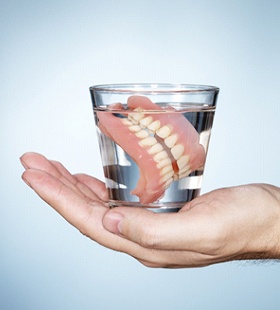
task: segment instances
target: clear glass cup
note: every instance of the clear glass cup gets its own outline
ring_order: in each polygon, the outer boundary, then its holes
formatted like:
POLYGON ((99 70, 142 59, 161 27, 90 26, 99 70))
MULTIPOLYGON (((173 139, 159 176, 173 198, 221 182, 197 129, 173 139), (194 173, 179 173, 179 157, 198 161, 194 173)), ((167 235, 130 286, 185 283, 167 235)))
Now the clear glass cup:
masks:
POLYGON ((106 186, 108 191, 110 207, 125 206, 146 208, 158 212, 176 212, 189 201, 196 197, 200 194, 201 186, 219 89, 214 86, 175 84, 113 84, 109 85, 98 85, 90 87, 92 101, 106 186))

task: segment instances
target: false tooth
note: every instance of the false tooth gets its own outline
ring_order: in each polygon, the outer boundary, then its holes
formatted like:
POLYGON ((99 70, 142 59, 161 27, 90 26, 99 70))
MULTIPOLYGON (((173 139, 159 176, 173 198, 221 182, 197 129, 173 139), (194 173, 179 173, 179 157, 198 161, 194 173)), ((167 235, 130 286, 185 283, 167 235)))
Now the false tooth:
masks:
POLYGON ((144 111, 143 108, 139 107, 138 107, 134 109, 133 108, 133 112, 143 112, 144 111))
POLYGON ((156 162, 158 162, 165 158, 169 157, 168 156, 167 152, 163 150, 164 151, 162 151, 158 153, 153 157, 156 162))
POLYGON ((143 117, 144 119, 144 115, 142 113, 132 112, 133 113, 129 113, 128 117, 129 119, 133 119, 139 123, 139 122, 143 117))
POLYGON ((129 116, 128 115, 128 119, 132 122, 130 123, 137 125, 140 123, 138 121, 133 118, 129 116))
POLYGON ((151 146, 157 143, 157 141, 154 137, 150 137, 150 136, 146 138, 141 140, 138 142, 141 147, 150 146, 151 146))
POLYGON ((172 162, 170 158, 168 157, 164 159, 159 162, 158 161, 157 168, 160 169, 164 167, 171 164, 172 162))
POLYGON ((163 167, 160 172, 160 176, 161 174, 162 176, 170 172, 171 170, 173 172, 172 176, 174 173, 174 171, 172 165, 168 165, 168 166, 163 167))
POLYGON ((179 175, 183 174, 189 170, 191 171, 190 166, 188 165, 179 170, 179 175))
POLYGON ((167 147, 172 148, 176 143, 178 138, 177 134, 173 134, 171 135, 166 138, 165 139, 164 141, 167 147))
POLYGON ((163 139, 167 138, 170 134, 171 132, 171 128, 168 126, 164 126, 160 128, 156 131, 156 133, 159 137, 163 139))
POLYGON ((127 118, 123 118, 121 119, 123 123, 123 124, 127 126, 131 126, 132 124, 132 122, 127 118))
POLYGON ((141 130, 141 127, 138 125, 131 125, 130 127, 129 125, 129 130, 133 132, 137 132, 141 130))
POLYGON ((159 143, 157 143, 153 145, 148 151, 148 153, 152 155, 153 154, 155 154, 161 152, 163 150, 163 146, 159 143))
POLYGON ((140 120, 140 125, 145 126, 143 127, 147 127, 150 123, 152 123, 153 120, 151 116, 148 116, 140 120))
POLYGON ((179 174, 179 179, 181 179, 190 175, 191 171, 192 170, 189 170, 184 173, 182 174, 179 174))
POLYGON ((184 150, 184 146, 182 144, 178 144, 176 145, 171 148, 171 152, 175 160, 178 160, 183 154, 184 150))
POLYGON ((141 130, 135 133, 135 134, 138 138, 143 139, 149 137, 149 132, 145 130, 142 130, 141 128, 141 130))
POLYGON ((189 158, 191 158, 187 155, 183 155, 185 156, 181 156, 177 161, 178 168, 181 169, 187 165, 189 161, 189 158))
POLYGON ((171 178, 173 177, 174 173, 173 169, 172 171, 171 171, 168 173, 167 173, 161 177, 160 181, 160 185, 161 184, 165 182, 171 178))
POLYGON ((161 121, 158 120, 154 121, 147 126, 149 130, 152 130, 150 131, 154 132, 160 128, 160 122, 161 121))

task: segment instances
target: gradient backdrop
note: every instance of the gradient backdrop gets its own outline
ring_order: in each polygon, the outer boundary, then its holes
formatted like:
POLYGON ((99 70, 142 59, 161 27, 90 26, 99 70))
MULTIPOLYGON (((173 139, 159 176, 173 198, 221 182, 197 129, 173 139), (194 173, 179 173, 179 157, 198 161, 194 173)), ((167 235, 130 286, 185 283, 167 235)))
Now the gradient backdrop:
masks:
POLYGON ((178 0, 168 1, 134 0, 72 1, 50 0, 46 1, 2 0, 0 6, 1 121, 0 126, 1 149, 0 274, 0 309, 234 309, 280 309, 280 262, 234 262, 196 269, 167 270, 146 268, 129 256, 106 249, 83 236, 36 196, 21 180, 22 168, 18 159, 25 151, 35 151, 62 162, 74 173, 84 172, 103 178, 88 89, 92 84, 130 82, 166 82, 212 84, 221 88, 203 186, 203 193, 219 187, 255 182, 266 182, 280 186, 279 143, 280 125, 280 1, 258 1, 201 1, 178 0))

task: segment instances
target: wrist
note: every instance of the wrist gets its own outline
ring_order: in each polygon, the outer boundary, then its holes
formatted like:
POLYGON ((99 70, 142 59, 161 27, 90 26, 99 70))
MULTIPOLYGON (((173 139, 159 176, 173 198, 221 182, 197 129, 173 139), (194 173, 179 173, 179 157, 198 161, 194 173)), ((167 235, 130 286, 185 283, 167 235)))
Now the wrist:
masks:
MULTIPOLYGON (((273 186, 269 185, 264 185, 266 189, 271 196, 272 202, 271 208, 274 212, 272 216, 272 224, 270 228, 270 235, 268 232, 268 236, 267 245, 268 243, 267 252, 268 258, 276 259, 280 259, 280 188, 278 187, 273 186)), ((269 205, 268 208, 270 207, 269 205)))
POLYGON ((256 228, 251 237, 251 241, 248 242, 249 245, 247 250, 241 255, 239 259, 280 259, 280 188, 265 184, 261 184, 263 185, 258 185, 261 190, 261 194, 259 198, 259 205, 257 209, 256 207, 256 212, 262 210, 260 213, 260 218, 257 222, 256 228))

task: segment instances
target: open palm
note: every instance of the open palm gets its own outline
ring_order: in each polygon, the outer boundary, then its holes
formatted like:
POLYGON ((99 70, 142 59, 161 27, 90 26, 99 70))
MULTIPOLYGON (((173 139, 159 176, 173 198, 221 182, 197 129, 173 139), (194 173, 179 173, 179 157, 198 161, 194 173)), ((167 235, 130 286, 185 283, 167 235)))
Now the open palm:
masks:
POLYGON ((83 174, 72 175, 58 162, 49 160, 40 154, 32 153, 26 153, 20 158, 26 170, 22 176, 26 183, 46 202, 83 234, 102 245, 111 249, 129 254, 137 259, 146 266, 175 268, 205 266, 215 263, 238 259, 273 258, 280 258, 280 251, 278 241, 280 234, 280 189, 272 185, 254 184, 216 190, 201 196, 188 203, 177 213, 169 213, 159 214, 140 208, 118 207, 110 210, 106 202, 108 198, 104 183, 93 177, 83 174))

